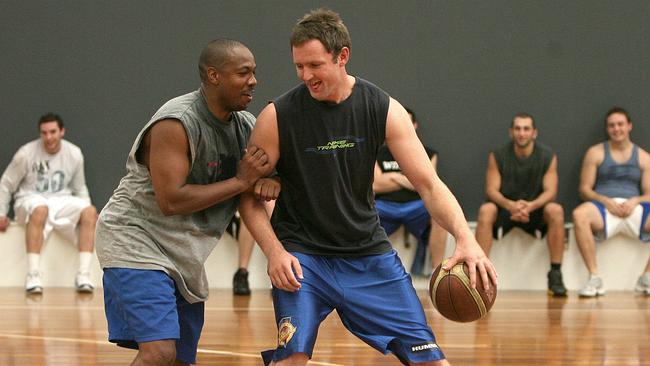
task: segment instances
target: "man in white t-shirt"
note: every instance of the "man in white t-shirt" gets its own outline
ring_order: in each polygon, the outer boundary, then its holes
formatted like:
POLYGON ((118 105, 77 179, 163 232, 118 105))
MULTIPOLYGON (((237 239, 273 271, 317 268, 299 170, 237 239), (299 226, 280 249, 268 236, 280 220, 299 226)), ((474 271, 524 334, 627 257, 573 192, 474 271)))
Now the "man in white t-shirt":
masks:
POLYGON ((10 223, 7 215, 13 194, 15 219, 20 224, 25 225, 28 268, 26 280, 26 291, 30 293, 39 293, 43 291, 42 276, 39 270, 40 254, 44 241, 51 231, 55 229, 69 239, 74 240, 78 225, 79 269, 75 282, 77 292, 92 292, 94 287, 89 277, 89 268, 92 257, 95 226, 97 215, 95 207, 91 203, 85 180, 83 155, 79 147, 63 139, 65 131, 62 119, 57 114, 47 113, 39 119, 40 138, 23 145, 16 153, 2 176, 0 183, 0 232, 4 232, 10 223))

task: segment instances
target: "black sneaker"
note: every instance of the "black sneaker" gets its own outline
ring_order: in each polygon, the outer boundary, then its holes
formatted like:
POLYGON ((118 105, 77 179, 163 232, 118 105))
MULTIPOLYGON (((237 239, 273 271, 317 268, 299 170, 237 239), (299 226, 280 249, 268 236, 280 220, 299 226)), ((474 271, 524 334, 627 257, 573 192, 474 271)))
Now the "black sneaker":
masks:
POLYGON ((239 268, 234 275, 233 280, 233 293, 236 295, 250 295, 251 291, 249 287, 248 278, 248 271, 244 268, 239 268))
POLYGON ((567 291, 563 283, 562 274, 559 269, 552 269, 547 273, 548 283, 548 294, 558 297, 562 297, 567 296, 567 291))

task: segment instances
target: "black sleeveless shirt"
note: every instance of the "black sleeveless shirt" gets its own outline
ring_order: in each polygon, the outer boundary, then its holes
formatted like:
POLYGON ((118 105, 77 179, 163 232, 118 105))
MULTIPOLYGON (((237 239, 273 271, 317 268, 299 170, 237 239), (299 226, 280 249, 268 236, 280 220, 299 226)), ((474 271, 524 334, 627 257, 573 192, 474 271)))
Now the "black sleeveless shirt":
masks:
POLYGON ((303 83, 273 101, 276 109, 279 138, 280 156, 276 169, 282 180, 282 189, 272 216, 272 224, 277 236, 287 250, 311 254, 338 257, 351 257, 385 253, 391 250, 390 242, 380 225, 374 202, 372 187, 374 166, 379 148, 384 142, 389 100, 388 94, 374 85, 357 77, 351 95, 339 104, 316 101, 303 83))
POLYGON ((553 156, 552 150, 546 146, 538 142, 534 142, 534 149, 532 154, 525 158, 519 158, 515 155, 513 143, 511 142, 493 152, 501 177, 501 185, 500 192, 507 198, 511 200, 523 199, 529 201, 533 200, 539 196, 543 191, 543 178, 550 166, 553 156))
MULTIPOLYGON (((404 188, 390 192, 376 194, 376 199, 380 200, 403 203, 421 199, 417 191, 413 191, 409 189, 404 188)), ((383 145, 378 152, 377 162, 380 168, 383 173, 390 172, 397 172, 401 173, 401 169, 390 151, 386 145, 383 145)), ((424 146, 424 147, 430 160, 438 153, 436 151, 426 146, 424 146)))

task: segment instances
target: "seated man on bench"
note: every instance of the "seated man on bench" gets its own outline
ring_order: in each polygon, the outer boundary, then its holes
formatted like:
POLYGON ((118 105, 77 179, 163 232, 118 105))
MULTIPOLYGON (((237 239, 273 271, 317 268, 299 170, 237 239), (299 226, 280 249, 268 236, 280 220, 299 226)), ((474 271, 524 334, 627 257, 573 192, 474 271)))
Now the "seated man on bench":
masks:
MULTIPOLYGON (((606 113, 605 124, 608 140, 590 147, 586 153, 583 161, 580 184, 580 193, 585 202, 578 206, 573 212, 574 229, 578 246, 590 275, 589 280, 579 292, 580 297, 593 297, 605 295, 605 289, 597 268, 595 235, 600 239, 608 238, 619 233, 646 241, 650 241, 650 222, 647 218, 650 211, 650 155, 631 141, 630 136, 632 123, 628 113, 623 108, 615 107, 606 113)), ((636 284, 635 291, 645 295, 650 295, 650 257, 645 269, 636 284)))
POLYGON ((550 253, 551 268, 547 275, 549 295, 558 296, 566 296, 567 291, 563 283, 561 268, 565 238, 564 225, 564 212, 562 206, 554 202, 557 192, 558 179, 557 170, 557 157, 549 148, 536 141, 538 133, 533 117, 525 113, 514 115, 509 132, 511 142, 489 153, 485 187, 488 201, 480 206, 476 231, 476 238, 488 256, 494 239, 498 239, 514 227, 518 227, 530 234, 542 236, 547 233, 547 240, 550 253))
POLYGON ((79 268, 75 281, 77 292, 92 292, 94 288, 89 275, 89 270, 94 248, 93 243, 97 211, 91 203, 85 180, 83 155, 79 147, 63 139, 65 129, 61 117, 50 112, 39 119, 40 138, 23 145, 16 153, 0 179, 0 232, 5 231, 9 224, 8 213, 12 195, 15 201, 14 210, 17 222, 26 226, 26 244, 28 268, 25 288, 28 293, 39 293, 43 291, 42 276, 39 268, 40 262, 40 253, 45 239, 53 229, 57 230, 70 240, 74 240, 78 225, 79 268))

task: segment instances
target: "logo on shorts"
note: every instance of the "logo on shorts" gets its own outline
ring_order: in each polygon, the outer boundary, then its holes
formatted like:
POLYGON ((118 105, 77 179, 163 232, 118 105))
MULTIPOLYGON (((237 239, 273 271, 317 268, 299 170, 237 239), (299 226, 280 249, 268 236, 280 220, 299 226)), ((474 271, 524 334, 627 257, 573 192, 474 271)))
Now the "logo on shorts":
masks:
POLYGON ((416 353, 430 350, 439 348, 437 344, 431 342, 429 343, 428 343, 420 345, 416 345, 411 347, 411 351, 416 353))
POLYGON ((289 343, 297 329, 291 322, 291 317, 285 317, 280 320, 278 327, 278 345, 284 347, 289 343))

